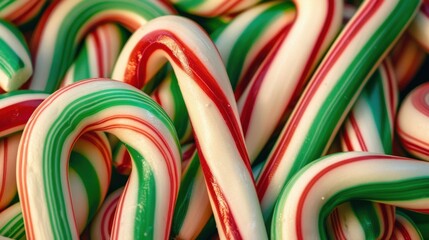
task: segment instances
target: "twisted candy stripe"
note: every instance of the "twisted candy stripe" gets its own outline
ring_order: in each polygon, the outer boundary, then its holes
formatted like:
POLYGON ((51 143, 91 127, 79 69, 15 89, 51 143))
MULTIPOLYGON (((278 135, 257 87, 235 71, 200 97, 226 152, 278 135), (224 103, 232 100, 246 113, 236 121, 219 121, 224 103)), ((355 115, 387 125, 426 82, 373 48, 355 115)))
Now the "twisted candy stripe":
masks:
POLYGON ((429 0, 423 0, 423 4, 421 6, 420 10, 413 21, 409 29, 410 34, 414 37, 419 44, 427 51, 425 52, 429 52, 429 0))
POLYGON ((241 121, 251 160, 256 157, 280 123, 287 109, 291 104, 298 97, 316 65, 330 45, 340 28, 342 17, 342 0, 309 1, 305 0, 295 0, 294 2, 297 6, 296 18, 288 33, 284 35, 280 42, 274 46, 258 70, 253 76, 249 84, 238 101, 241 121), (267 107, 267 102, 270 102, 270 107, 267 107), (284 70, 287 65, 287 72, 284 70))
POLYGON ((21 32, 12 25, 4 20, 0 20, 0 88, 7 92, 12 91, 17 89, 30 78, 33 72, 31 60, 27 44, 21 32))
POLYGON ((270 216, 275 202, 281 189, 290 178, 306 164, 321 156, 329 147, 342 121, 369 77, 408 24, 419 6, 420 0, 401 1, 397 0, 393 1, 376 0, 372 1, 365 1, 351 20, 347 24, 332 46, 305 89, 280 135, 257 181, 257 188, 263 211, 266 217, 270 216))
POLYGON ((271 234, 272 239, 327 239, 324 222, 328 214, 340 203, 353 199, 365 199, 398 206, 429 214, 429 166, 427 162, 393 156, 359 152, 350 152, 330 155, 307 165, 292 178, 287 186, 283 189, 275 209, 271 234))
POLYGON ((204 0, 206 1, 200 0, 195 0, 191 1, 185 0, 168 0, 172 3, 178 8, 184 11, 197 15, 208 17, 212 17, 234 13, 249 7, 261 1, 262 0, 204 0))
POLYGON ((408 217, 405 213, 398 211, 396 215, 395 229, 394 230, 392 235, 390 239, 393 240, 407 239, 418 240, 422 240, 424 239, 420 232, 418 227, 417 226, 410 217, 408 217))
POLYGON ((429 83, 424 83, 416 88, 410 93, 407 96, 401 104, 397 119, 398 123, 396 129, 403 147, 410 153, 419 158, 424 160, 429 161, 429 137, 427 133, 429 132, 429 83))
POLYGON ((74 1, 62 1, 52 7, 44 13, 43 20, 39 22, 32 43, 32 51, 35 58, 35 63, 34 74, 30 85, 30 89, 41 90, 51 93, 57 89, 64 75, 71 64, 79 42, 90 29, 101 22, 118 22, 125 26, 130 30, 134 30, 145 23, 150 19, 169 13, 162 3, 147 1, 98 0, 86 1, 82 0, 74 1))
POLYGON ((178 189, 180 174, 180 150, 173 126, 167 116, 150 98, 134 88, 116 81, 95 79, 75 83, 55 92, 38 107, 25 127, 19 149, 17 168, 18 190, 22 206, 27 237, 31 239, 70 239, 79 237, 73 214, 69 189, 67 183, 67 168, 68 156, 75 141, 84 133, 90 131, 105 131, 115 135, 127 145, 133 160, 133 170, 120 201, 113 225, 112 239, 134 239, 141 238, 166 239, 169 235, 172 213, 178 189))
POLYGON ((178 16, 167 16, 154 19, 133 34, 122 51, 114 70, 112 78, 123 81, 141 89, 164 63, 168 59, 172 66, 177 77, 179 86, 189 113, 209 194, 212 207, 221 238, 249 238, 266 239, 266 233, 259 206, 254 186, 247 153, 239 121, 233 94, 225 69, 215 47, 206 34, 194 22, 178 16))
POLYGON ((115 24, 105 24, 96 28, 96 29, 86 36, 84 43, 75 60, 68 70, 60 86, 68 85, 79 80, 98 77, 111 77, 111 73, 115 62, 128 36, 125 31, 115 24))

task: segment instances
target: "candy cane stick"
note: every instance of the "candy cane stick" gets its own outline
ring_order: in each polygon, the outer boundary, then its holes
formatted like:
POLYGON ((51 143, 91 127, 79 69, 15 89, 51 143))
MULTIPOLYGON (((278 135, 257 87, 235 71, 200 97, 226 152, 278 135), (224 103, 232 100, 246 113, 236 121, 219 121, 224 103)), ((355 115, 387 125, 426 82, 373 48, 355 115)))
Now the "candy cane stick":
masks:
POLYGON ((0 20, 0 87, 7 92, 18 89, 20 86, 28 80, 33 72, 31 60, 26 42, 21 32, 12 25, 4 20, 0 20))
POLYGON ((37 238, 46 239, 59 238, 64 239, 77 238, 78 234, 72 208, 69 189, 67 185, 67 159, 74 142, 84 133, 90 131, 104 131, 114 134, 127 145, 133 160, 133 170, 120 201, 113 228, 112 239, 147 237, 158 239, 168 238, 172 212, 178 188, 180 156, 177 139, 174 134, 174 128, 166 115, 150 98, 131 87, 119 82, 100 79, 77 82, 60 90, 44 101, 36 110, 24 130, 19 150, 17 168, 18 189, 23 211, 27 237, 31 239, 37 238))
POLYGON ((208 17, 212 17, 234 13, 249 7, 261 1, 262 0, 221 0, 197 1, 175 0, 168 0, 172 3, 178 8, 184 11, 197 15, 208 17))
POLYGON ((342 18, 342 1, 336 0, 312 1, 296 0, 297 10, 297 17, 289 31, 279 45, 275 45, 272 50, 254 76, 242 95, 237 101, 246 142, 251 160, 255 159, 269 139, 280 122, 290 104, 299 96, 312 71, 327 49, 339 30, 342 18), (270 101, 270 108, 265 104, 270 101), (284 67, 287 66, 287 74, 284 67))
POLYGON ((275 202, 281 189, 285 184, 297 171, 308 163, 321 156, 328 148, 338 129, 340 124, 369 77, 394 43, 401 34, 414 15, 421 1, 386 1, 376 0, 374 1, 365 1, 358 11, 346 26, 333 44, 326 56, 311 79, 294 109, 264 167, 257 181, 257 187, 263 211, 265 216, 270 217, 275 202))
POLYGON ((429 193, 425 190, 429 189, 429 166, 427 162, 386 155, 382 155, 360 152, 348 152, 328 156, 306 166, 294 176, 282 192, 275 209, 271 234, 272 239, 326 239, 324 225, 325 217, 340 203, 353 199, 366 199, 427 213, 429 212, 429 193))
POLYGON ((25 231, 21 208, 19 203, 15 203, 0 213, 0 235, 1 237, 5 237, 13 239, 25 239, 25 231))
POLYGON ((181 17, 173 16, 167 16, 155 19, 133 34, 121 53, 113 73, 113 79, 120 80, 140 88, 147 82, 157 69, 165 63, 166 59, 172 64, 189 113, 209 194, 211 203, 221 238, 253 238, 262 239, 266 238, 266 232, 259 208, 259 204, 254 187, 252 174, 250 170, 249 161, 239 121, 233 94, 228 78, 221 60, 213 44, 205 33, 193 22, 181 17))
POLYGON ((398 123, 396 129, 403 147, 410 153, 415 156, 424 160, 429 161, 429 138, 427 134, 429 130, 429 83, 424 83, 415 88, 412 92, 408 94, 404 101, 401 104, 398 116, 398 123))
POLYGON ((424 239, 419 229, 410 217, 409 217, 404 213, 400 211, 398 211, 396 215, 395 229, 394 230, 393 234, 390 239, 393 240, 411 239, 415 240, 414 239, 418 240, 419 239, 423 240, 424 239))
MULTIPOLYGON (((16 133, 0 139, 0 211, 6 208, 13 201, 16 196, 17 192, 16 181, 16 157, 21 134, 16 133)), ((1 116, 6 118, 7 116, 1 116)))
POLYGON ((110 77, 115 62, 128 36, 126 32, 118 26, 114 24, 105 24, 98 27, 86 37, 83 45, 73 64, 68 70, 60 86, 64 86, 83 79, 99 77, 110 77))
POLYGON ((118 22, 125 26, 130 30, 134 30, 145 23, 150 19, 169 13, 163 4, 149 1, 139 1, 101 0, 85 1, 77 0, 75 1, 63 1, 54 6, 48 11, 46 11, 43 21, 39 22, 32 43, 32 47, 35 58, 35 64, 34 75, 30 85, 30 89, 41 90, 51 93, 58 87, 61 80, 72 62, 77 46, 88 30, 95 26, 101 22, 118 22))
POLYGON ((28 1, 8 1, 3 3, 0 8, 0 18, 8 21, 12 23, 17 26, 21 26, 25 27, 32 24, 33 21, 39 17, 43 8, 49 1, 45 0, 32 0, 28 1))
POLYGON ((416 16, 414 20, 410 26, 409 31, 410 33, 414 38, 426 51, 427 52, 429 52, 429 1, 427 0, 423 0, 423 4, 421 6, 420 10, 416 16))
MULTIPOLYGON (((394 131, 394 121, 396 114, 397 99, 396 78, 390 62, 387 58, 372 76, 360 95, 344 123, 340 136, 342 143, 342 149, 345 151, 360 151, 377 153, 392 154, 392 150, 394 131)), ((366 201, 357 201, 359 202, 344 203, 337 207, 329 217, 328 223, 328 234, 330 238, 341 239, 353 238, 360 239, 388 239, 392 233, 395 221, 395 208, 389 205, 374 203, 366 201)))

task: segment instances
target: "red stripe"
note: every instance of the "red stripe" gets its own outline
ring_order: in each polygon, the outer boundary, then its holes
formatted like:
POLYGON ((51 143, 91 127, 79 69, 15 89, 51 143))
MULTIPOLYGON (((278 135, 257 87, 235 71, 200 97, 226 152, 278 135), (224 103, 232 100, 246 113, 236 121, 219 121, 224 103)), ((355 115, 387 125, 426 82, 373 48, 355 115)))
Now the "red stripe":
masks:
POLYGON ((389 159, 399 161, 417 161, 411 159, 403 158, 395 156, 383 155, 366 155, 364 156, 359 156, 346 159, 342 159, 342 160, 329 165, 322 169, 315 175, 312 178, 306 185, 299 199, 296 211, 296 231, 298 239, 304 239, 303 233, 302 224, 304 224, 303 219, 303 211, 305 203, 309 194, 314 188, 315 184, 316 184, 320 181, 322 177, 338 168, 342 167, 346 165, 351 164, 356 162, 389 159))
POLYGON ((17 9, 9 14, 4 18, 18 25, 23 23, 27 20, 28 20, 32 17, 33 17, 40 11, 42 7, 45 3, 45 1, 35 0, 31 1, 27 1, 25 4, 21 4, 20 8, 17 9))
POLYGON ((270 180, 277 170, 283 155, 284 155, 291 140, 295 133, 296 128, 301 120, 303 115, 307 109, 309 104, 313 101, 313 98, 321 85, 326 81, 326 77, 329 72, 339 60, 343 53, 349 45, 349 44, 364 27, 367 23, 377 11, 382 4, 383 0, 375 0, 373 1, 366 1, 361 8, 360 14, 355 16, 349 23, 342 33, 342 37, 337 39, 337 41, 332 48, 330 53, 324 60, 313 78, 310 82, 299 101, 284 130, 284 132, 281 136, 276 147, 270 157, 262 173, 257 186, 257 192, 260 200, 262 199, 271 181, 270 180))
POLYGON ((98 69, 98 76, 101 77, 106 77, 104 73, 105 69, 104 62, 104 58, 105 60, 106 56, 103 56, 103 48, 99 34, 98 30, 99 31, 101 31, 104 29, 97 29, 97 30, 93 32, 94 42, 95 43, 94 50, 96 54, 97 65, 98 69))
POLYGON ((349 136, 347 130, 343 129, 341 132, 341 139, 343 144, 342 149, 343 147, 343 151, 352 151, 352 149, 354 149, 349 136))
MULTIPOLYGON (((242 239, 242 237, 231 209, 228 202, 223 193, 222 187, 218 183, 216 178, 214 177, 202 151, 197 151, 200 159, 201 167, 204 173, 204 177, 209 195, 215 208, 214 211, 216 211, 216 215, 220 218, 218 223, 220 223, 222 230, 225 234, 226 239, 242 239)), ((199 142, 197 137, 195 137, 195 141, 198 149, 200 149, 199 142)))
POLYGON ((395 228, 396 226, 397 231, 401 234, 402 238, 402 239, 407 240, 412 240, 412 238, 407 229, 400 221, 396 221, 395 228))
POLYGON ((0 115, 2 116, 0 119, 0 132, 4 132, 10 129, 15 129, 21 126, 21 128, 16 130, 22 130, 30 117, 34 111, 40 104, 44 99, 32 99, 28 100, 24 100, 24 101, 11 104, 0 109, 0 115))
POLYGON ((416 89, 416 90, 411 93, 411 102, 412 104, 416 109, 427 117, 429 117, 429 103, 426 102, 426 97, 429 96, 429 83, 425 83, 421 85, 416 89))
POLYGON ((420 8, 420 12, 424 14, 426 18, 429 18, 429 1, 425 0, 425 2, 424 0, 420 8))
POLYGON ((3 170, 0 174, 2 177, 0 184, 0 208, 2 204, 2 201, 6 186, 6 181, 8 166, 8 139, 7 137, 1 140, 0 139, 0 143, 2 146, 0 148, 3 148, 3 159, 0 163, 3 163, 3 170))
POLYGON ((376 204, 380 210, 381 214, 381 219, 384 226, 382 226, 382 230, 381 232, 382 234, 379 239, 388 239, 392 232, 395 218, 395 207, 391 205, 382 204, 380 203, 376 203, 376 204))
POLYGON ((101 235, 103 240, 109 240, 110 238, 111 233, 113 225, 115 213, 117 209, 117 205, 122 194, 118 194, 115 198, 111 199, 111 200, 104 213, 102 217, 101 224, 101 235), (107 232, 103 231, 106 229, 109 231, 107 232), (106 226, 107 223, 107 227, 106 226))
POLYGON ((362 150, 360 151, 368 152, 368 149, 366 145, 365 140, 361 132, 352 110, 349 115, 349 121, 355 133, 356 138, 359 144, 360 149, 354 149, 353 147, 352 151, 357 151, 362 150))
POLYGON ((219 6, 211 11, 204 13, 205 16, 212 17, 223 15, 224 15, 230 11, 237 5, 242 1, 240 0, 230 0, 226 1, 222 1, 224 2, 221 4, 219 4, 219 6))
POLYGON ((405 132, 398 126, 397 126, 396 130, 403 146, 408 150, 412 150, 419 153, 429 156, 429 143, 421 140, 405 132))

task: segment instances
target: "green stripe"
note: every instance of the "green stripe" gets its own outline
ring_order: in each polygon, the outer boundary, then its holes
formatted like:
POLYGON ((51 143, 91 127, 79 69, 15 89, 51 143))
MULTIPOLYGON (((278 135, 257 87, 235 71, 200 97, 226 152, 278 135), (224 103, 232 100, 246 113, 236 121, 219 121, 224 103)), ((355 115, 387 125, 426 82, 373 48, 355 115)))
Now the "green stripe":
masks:
POLYGON ((2 0, 0 3, 0 8, 3 12, 5 8, 6 8, 11 4, 17 1, 15 0, 2 0))
MULTIPOLYGON (((42 169, 44 178, 43 182, 45 190, 46 204, 49 210, 50 223, 55 231, 53 234, 55 238, 67 239, 71 238, 72 234, 69 228, 70 224, 68 219, 59 219, 56 213, 63 212, 66 207, 64 200, 57 196, 63 196, 64 191, 61 172, 65 170, 61 166, 61 161, 54 161, 54 159, 61 159, 61 155, 62 149, 69 137, 82 123, 86 121, 85 119, 94 115, 103 110, 108 109, 114 106, 131 106, 139 108, 146 112, 150 112, 153 116, 161 121, 169 131, 172 136, 177 136, 173 126, 169 118, 163 110, 151 99, 147 95, 128 89, 105 89, 82 96, 64 108, 48 131, 47 137, 44 144, 45 148, 43 152, 43 165, 42 169)), ((175 138, 177 148, 179 149, 179 144, 177 138, 175 138)))
POLYGON ((374 202, 366 201, 351 201, 350 204, 354 214, 358 220, 364 231, 365 235, 365 239, 377 239, 380 237, 383 226, 384 227, 379 216, 377 213, 377 207, 374 202))
POLYGON ((156 184, 152 169, 149 163, 147 163, 143 156, 134 149, 127 145, 127 148, 132 158, 137 171, 138 181, 143 184, 138 188, 137 202, 139 205, 136 212, 134 223, 135 224, 134 231, 134 239, 154 239, 155 220, 155 209, 158 207, 167 207, 165 206, 159 206, 156 202, 156 184))
POLYGON ((0 236, 8 237, 10 238, 17 239, 22 238, 22 235, 25 235, 25 231, 23 219, 22 212, 20 211, 12 218, 1 228, 0 229, 0 236))
POLYGON ((363 199, 383 202, 400 201, 415 200, 429 198, 429 191, 425 191, 429 188, 429 177, 419 177, 421 178, 408 179, 400 181, 380 182, 359 185, 348 188, 338 192, 330 197, 323 206, 320 211, 319 218, 319 231, 321 239, 327 239, 327 235, 325 229, 325 220, 334 208, 341 203, 351 199, 363 199))
POLYGON ((190 201, 194 196, 193 191, 195 181, 197 174, 201 169, 198 155, 196 150, 190 160, 189 164, 184 173, 181 180, 180 187, 176 204, 173 217, 171 232, 171 237, 174 238, 179 234, 183 224, 184 220, 188 214, 188 210, 190 201))
POLYGON ((375 32, 375 33, 364 46, 349 65, 349 66, 332 89, 320 108, 306 137, 306 139, 295 159, 294 163, 288 175, 287 179, 294 175, 297 171, 310 162, 321 156, 331 136, 336 133, 336 127, 340 124, 339 120, 344 116, 344 112, 351 106, 353 98, 359 93, 363 86, 369 74, 371 74, 384 54, 388 50, 391 43, 395 41, 417 8, 419 1, 411 1, 399 1, 397 5, 393 11, 375 32))
POLYGON ((81 1, 67 16, 61 25, 65 27, 60 28, 57 37, 57 41, 53 47, 55 50, 53 54, 52 65, 49 69, 50 73, 48 76, 45 92, 46 91, 51 93, 57 89, 64 75, 71 64, 75 55, 77 48, 71 46, 75 46, 76 37, 78 32, 85 23, 98 14, 105 11, 114 10, 121 10, 133 12, 147 19, 151 19, 167 14, 149 2, 137 2, 117 0, 93 0, 91 1, 81 1))
POLYGON ((74 63, 75 65, 73 76, 73 82, 93 77, 92 75, 91 77, 90 62, 87 43, 86 45, 85 43, 74 63))
MULTIPOLYGON (((1 25, 9 30, 12 35, 18 40, 21 46, 25 49, 27 54, 29 55, 30 53, 27 43, 21 31, 13 25, 10 23, 4 20, 0 19, 0 25, 1 25)), ((15 42, 14 44, 16 44, 15 42)))
POLYGON ((101 203, 101 188, 98 176, 96 171, 94 167, 88 158, 76 151, 72 151, 70 158, 69 167, 75 170, 76 173, 82 181, 84 185, 87 194, 86 194, 88 202, 88 206, 89 210, 87 218, 87 223, 89 223, 95 214, 99 207, 101 203))
POLYGON ((12 78, 15 73, 19 70, 23 68, 24 68, 24 64, 22 60, 10 46, 4 40, 0 38, 0 69, 10 78, 12 78))
POLYGON ((370 106, 371 112, 375 119, 377 130, 383 145, 384 153, 388 154, 392 154, 392 150, 393 132, 391 131, 392 127, 389 120, 389 114, 387 110, 388 106, 390 108, 389 104, 386 100, 383 87, 383 81, 381 73, 378 70, 372 77, 363 91, 364 96, 367 101, 368 106, 370 106))
MULTIPOLYGON (((231 82, 233 89, 237 86, 241 73, 243 69, 243 65, 246 59, 250 49, 252 48, 265 33, 265 32, 271 24, 279 18, 284 16, 286 11, 292 11, 295 9, 294 5, 290 2, 274 4, 259 14, 245 27, 240 35, 236 40, 230 54, 228 59, 226 65, 227 72, 231 82)), ((224 30, 228 30, 228 26, 227 28, 224 30)))
POLYGON ((188 113, 181 91, 179 87, 177 78, 176 77, 173 73, 169 76, 171 76, 170 87, 170 91, 173 98, 174 106, 174 112, 175 110, 173 121, 176 130, 180 140, 181 139, 182 139, 186 133, 189 123, 189 118, 188 113))
POLYGON ((12 97, 16 96, 29 95, 38 95, 42 94, 46 96, 46 97, 49 95, 41 91, 31 90, 20 90, 18 91, 14 91, 0 94, 0 101, 3 100, 7 100, 12 97))
POLYGON ((204 0, 177 0, 179 1, 175 1, 174 5, 177 7, 186 11, 192 11, 192 10, 197 8, 204 3, 204 0))

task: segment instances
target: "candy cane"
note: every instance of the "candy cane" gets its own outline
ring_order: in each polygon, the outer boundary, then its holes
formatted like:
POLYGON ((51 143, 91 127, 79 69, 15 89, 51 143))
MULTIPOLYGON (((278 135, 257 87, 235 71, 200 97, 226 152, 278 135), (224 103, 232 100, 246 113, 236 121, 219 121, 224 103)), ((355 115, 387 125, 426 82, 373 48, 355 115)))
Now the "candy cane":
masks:
POLYGON ((237 102, 246 142, 251 160, 255 159, 279 124, 287 109, 300 94, 312 71, 327 49, 339 30, 342 18, 342 1, 336 0, 312 1, 296 0, 297 10, 297 17, 289 31, 278 45, 274 45, 261 66, 252 78, 249 84, 237 102), (265 104, 270 101, 270 108, 265 104), (287 72, 284 70, 287 65, 287 72))
POLYGON ((197 1, 175 0, 168 0, 172 3, 178 8, 184 11, 197 15, 208 17, 212 17, 234 13, 249 7, 261 1, 262 0, 221 0, 197 1))
POLYGON ((122 187, 113 192, 106 198, 90 226, 90 233, 91 239, 100 239, 105 240, 110 239, 111 235, 111 223, 113 222, 118 203, 121 195, 125 189, 122 187))
POLYGON ((32 47, 35 58, 35 63, 34 74, 29 89, 42 90, 50 93, 57 89, 68 68, 71 64, 79 43, 89 29, 102 22, 118 22, 125 26, 130 30, 134 30, 146 23, 149 19, 170 13, 163 4, 155 2, 146 1, 97 0, 89 1, 75 0, 77 1, 64 1, 60 2, 44 13, 43 20, 39 22, 32 43, 32 47))
POLYGON ((115 62, 128 36, 125 31, 115 24, 105 24, 98 27, 86 37, 83 45, 76 59, 67 72, 60 86, 64 86, 83 79, 99 77, 110 77, 115 62))
MULTIPOLYGON (((99 208, 105 198, 110 181, 111 169, 111 157, 110 148, 105 134, 92 132, 84 135, 78 140, 73 148, 70 159, 70 165, 68 173, 69 180, 75 219, 76 220, 78 232, 82 233, 84 229, 93 218, 97 209, 99 208)), ((4 236, 16 238, 16 234, 20 234, 25 232, 21 207, 16 207, 16 205, 20 206, 20 204, 16 204, 6 209, 4 214, 0 212, 0 219, 5 219, 0 222, 0 236, 4 236)), ((16 187, 16 182, 13 182, 13 185, 9 185, 8 188, 16 187)), ((17 133, 19 141, 21 135, 17 133)))
POLYGON ((410 33, 414 38, 426 51, 427 52, 429 52, 429 1, 427 0, 423 0, 423 4, 421 6, 420 10, 416 16, 414 20, 410 26, 409 31, 410 33))
POLYGON ((238 15, 224 28, 220 31, 215 32, 212 36, 222 58, 232 85, 236 98, 240 96, 263 60, 268 54, 274 45, 281 40, 291 27, 296 16, 296 10, 292 3, 284 2, 268 2, 251 8, 238 15))
POLYGON ((40 16, 42 11, 44 7, 50 1, 44 0, 33 0, 29 1, 11 1, 3 2, 0 8, 0 18, 8 21, 13 23, 14 25, 26 27, 33 24, 36 19, 40 16))
POLYGON ((325 58, 319 66, 300 98, 273 149, 257 181, 257 190, 260 198, 263 211, 265 216, 270 216, 275 202, 281 189, 290 178, 300 169, 308 163, 321 156, 328 148, 343 119, 363 87, 369 77, 394 43, 401 34, 414 15, 421 1, 416 0, 406 1, 376 1, 365 1, 354 16, 348 23, 331 47, 325 58))
MULTIPOLYGON (((16 133, 0 139, 0 211, 6 208, 13 201, 16 196, 17 192, 16 183, 16 157, 19 143, 21 135, 18 133, 16 133)), ((9 116, 3 116, 6 118, 9 116)))
POLYGON ((393 234, 390 239, 392 240, 407 239, 414 239, 418 240, 419 239, 423 240, 424 239, 418 228, 411 218, 402 212, 398 211, 396 217, 395 228, 393 234))
MULTIPOLYGON (((340 136, 342 144, 343 151, 360 151, 377 153, 392 154, 394 130, 394 122, 396 110, 398 94, 396 87, 396 79, 390 62, 387 58, 372 76, 360 95, 344 123, 340 136)), ((329 227, 328 234, 330 238, 341 239, 353 238, 364 239, 388 239, 392 233, 395 220, 395 208, 389 205, 374 203, 366 201, 357 201, 359 202, 344 203, 337 207, 329 217, 328 224, 329 227)))
POLYGON ((412 92, 408 94, 404 101, 401 104, 397 119, 398 123, 396 129, 402 145, 408 152, 417 157, 424 160, 429 161, 429 138, 427 134, 429 130, 429 83, 424 83, 415 88, 412 92))
POLYGON ((133 170, 120 201, 113 228, 112 239, 147 237, 158 239, 166 239, 169 234, 172 212, 178 188, 180 156, 177 139, 174 134, 174 128, 166 115, 150 98, 131 87, 119 82, 100 79, 94 79, 75 83, 57 91, 43 102, 36 110, 24 130, 19 150, 17 168, 18 191, 22 205, 27 236, 31 239, 37 238, 46 239, 59 238, 64 239, 77 238, 78 234, 73 216, 70 194, 67 185, 67 159, 74 142, 84 133, 90 131, 104 131, 114 134, 127 145, 133 160, 133 170))
POLYGON ((425 162, 416 160, 392 156, 360 152, 349 152, 330 155, 306 166, 294 176, 283 190, 276 206, 274 213, 271 234, 272 239, 326 239, 326 233, 324 227, 325 219, 337 204, 353 199, 366 199, 410 209, 421 212, 429 213, 429 194, 427 190, 429 186, 429 164, 425 162))
POLYGON ((426 54, 419 45, 410 35, 406 33, 398 42, 392 50, 391 55, 392 62, 394 66, 394 70, 397 77, 398 84, 399 90, 404 90, 410 83, 421 67, 424 62, 426 54))
POLYGON ((15 90, 28 80, 33 72, 29 51, 25 40, 21 32, 12 25, 4 20, 0 20, 0 87, 7 92, 15 90))
POLYGON ((261 215, 250 169, 248 157, 239 121, 233 94, 228 78, 221 60, 213 44, 208 37, 195 23, 184 18, 175 16, 166 16, 153 20, 133 34, 122 51, 114 70, 112 79, 123 81, 139 88, 145 85, 156 70, 165 63, 166 59, 172 64, 189 113, 199 151, 199 155, 220 236, 226 238, 247 237, 262 239, 266 238, 266 232, 261 215))

